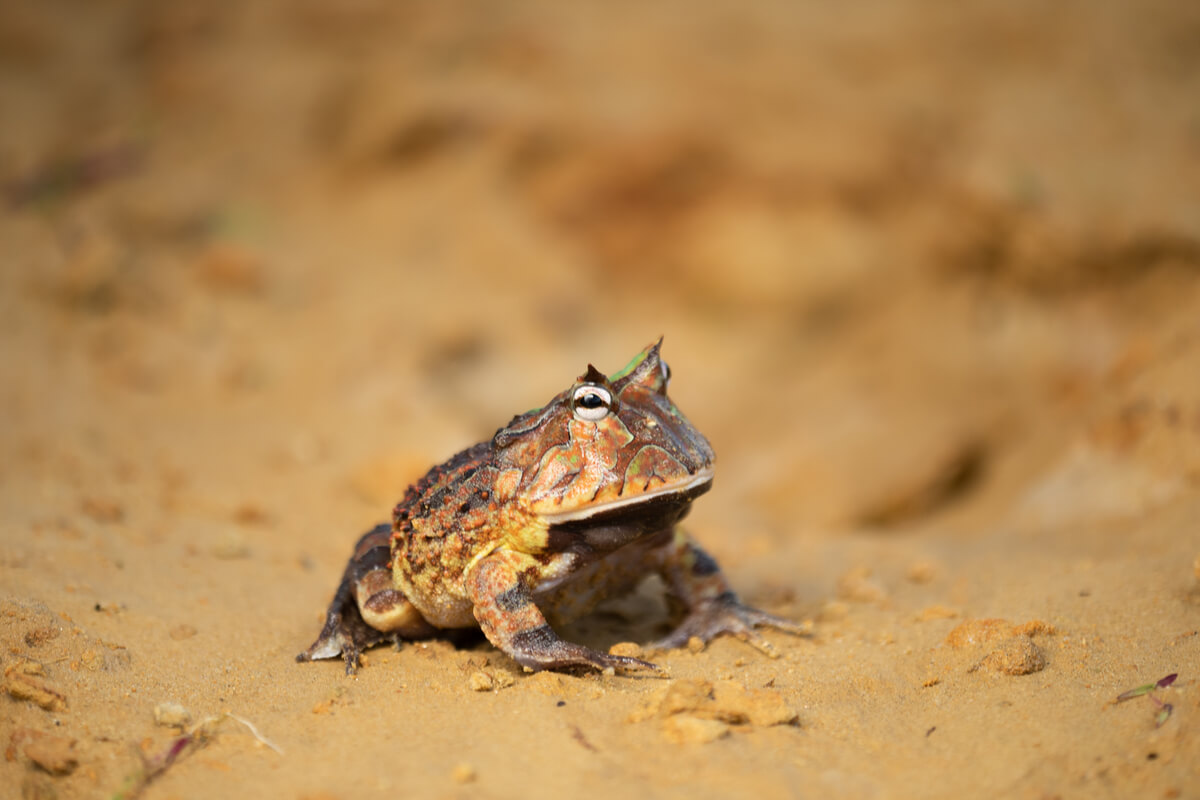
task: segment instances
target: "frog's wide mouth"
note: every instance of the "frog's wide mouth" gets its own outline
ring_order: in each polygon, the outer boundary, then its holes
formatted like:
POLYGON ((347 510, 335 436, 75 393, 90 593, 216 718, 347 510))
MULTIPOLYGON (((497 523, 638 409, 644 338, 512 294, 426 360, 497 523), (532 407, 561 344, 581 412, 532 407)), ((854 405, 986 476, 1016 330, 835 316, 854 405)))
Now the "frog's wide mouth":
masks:
POLYGON ((663 486, 627 497, 621 497, 611 501, 590 505, 586 507, 568 512, 542 515, 542 519, 551 526, 576 521, 584 520, 625 508, 646 505, 652 506, 663 501, 689 502, 710 489, 714 472, 712 467, 707 467, 690 476, 687 480, 663 486))

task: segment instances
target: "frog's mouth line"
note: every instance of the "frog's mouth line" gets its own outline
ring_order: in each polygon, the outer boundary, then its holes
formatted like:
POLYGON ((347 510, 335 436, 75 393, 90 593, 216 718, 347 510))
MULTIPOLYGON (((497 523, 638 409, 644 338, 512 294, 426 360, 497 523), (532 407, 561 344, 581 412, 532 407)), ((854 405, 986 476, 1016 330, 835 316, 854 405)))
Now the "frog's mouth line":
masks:
POLYGON ((542 519, 551 526, 588 519, 609 513, 622 508, 638 505, 649 504, 666 499, 670 496, 685 496, 689 500, 702 494, 710 488, 714 472, 713 468, 709 467, 699 471, 687 481, 664 486, 626 498, 622 498, 570 512, 544 515, 542 519))

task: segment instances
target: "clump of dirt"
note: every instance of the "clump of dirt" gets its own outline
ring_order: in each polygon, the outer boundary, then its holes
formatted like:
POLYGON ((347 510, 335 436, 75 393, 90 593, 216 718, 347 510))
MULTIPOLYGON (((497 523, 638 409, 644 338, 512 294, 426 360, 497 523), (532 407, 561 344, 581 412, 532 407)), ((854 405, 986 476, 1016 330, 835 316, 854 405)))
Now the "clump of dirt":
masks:
POLYGON ((43 677, 44 669, 40 663, 32 661, 20 661, 6 667, 4 671, 4 690, 14 699, 30 701, 43 709, 51 711, 64 711, 67 707, 67 699, 65 694, 47 682, 43 677))
POLYGON ((13 761, 19 751, 34 765, 49 774, 62 775, 71 773, 78 765, 75 740, 70 738, 25 728, 18 728, 12 733, 6 752, 6 760, 13 761))
POLYGON ((982 668, 1006 675, 1025 675, 1043 670, 1047 664, 1044 654, 1032 638, 1036 635, 1052 635, 1057 633, 1056 628, 1040 620, 1033 620, 1016 626, 1003 619, 985 618, 981 619, 968 619, 957 626, 945 637, 945 644, 954 649, 966 652, 976 660, 970 669, 974 670, 982 668))
POLYGON ((769 689, 748 689, 741 683, 730 680, 711 682, 699 679, 673 680, 655 692, 626 719, 630 724, 658 718, 665 738, 675 743, 698 743, 709 742, 727 735, 733 727, 762 727, 797 723, 798 715, 784 700, 779 692, 769 689))

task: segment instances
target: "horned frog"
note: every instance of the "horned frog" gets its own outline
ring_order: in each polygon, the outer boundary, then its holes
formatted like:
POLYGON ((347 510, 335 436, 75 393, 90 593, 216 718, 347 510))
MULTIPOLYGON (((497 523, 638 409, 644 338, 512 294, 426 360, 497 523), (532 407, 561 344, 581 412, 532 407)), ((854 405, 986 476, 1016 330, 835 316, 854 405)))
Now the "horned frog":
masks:
POLYGON ((694 500, 712 487, 714 453, 709 443, 666 395, 670 371, 660 357, 661 339, 638 354, 625 368, 608 378, 591 365, 577 381, 540 408, 517 416, 487 441, 472 446, 435 467, 409 489, 394 511, 392 523, 379 525, 359 538, 316 641, 296 658, 299 662, 343 655, 347 673, 354 673, 361 650, 378 643, 431 637, 443 630, 479 626, 490 642, 525 667, 535 670, 572 666, 665 673, 656 664, 628 656, 604 653, 561 639, 547 620, 567 622, 589 611, 596 603, 635 588, 648 574, 658 573, 685 616, 655 648, 679 647, 695 636, 705 641, 728 632, 770 651, 754 627, 764 624, 801 634, 802 626, 740 603, 715 561, 678 526, 694 500))

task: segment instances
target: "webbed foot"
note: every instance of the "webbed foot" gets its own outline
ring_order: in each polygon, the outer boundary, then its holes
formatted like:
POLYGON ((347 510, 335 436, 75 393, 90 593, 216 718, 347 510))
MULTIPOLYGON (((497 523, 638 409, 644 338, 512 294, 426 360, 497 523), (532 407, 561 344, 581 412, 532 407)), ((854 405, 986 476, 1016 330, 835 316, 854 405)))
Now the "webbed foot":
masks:
POLYGON ((372 626, 364 620, 356 596, 365 579, 378 571, 387 558, 387 541, 391 527, 385 524, 376 527, 360 538, 353 556, 346 567, 341 581, 327 611, 325 623, 316 641, 295 659, 300 662, 343 656, 347 675, 353 675, 358 665, 358 657, 363 650, 386 640, 397 641, 396 635, 372 626))
POLYGON ((518 632, 510 637, 504 650, 520 664, 533 670, 581 666, 594 668, 603 671, 610 668, 615 671, 628 672, 646 671, 661 676, 667 676, 669 671, 656 664, 637 658, 604 653, 561 639, 549 625, 544 624, 537 627, 518 632))
POLYGON ((348 579, 344 578, 328 610, 325 623, 318 637, 310 647, 296 656, 296 661, 301 662, 344 656, 346 675, 353 675, 357 668, 359 655, 363 650, 386 640, 397 641, 394 634, 380 631, 367 624, 363 619, 354 597, 353 587, 348 579))
POLYGON ((694 636, 707 643, 720 634, 732 634, 773 658, 779 656, 775 647, 758 632, 757 627, 768 626, 793 634, 802 635, 811 633, 809 627, 743 604, 734 592, 729 591, 698 604, 670 634, 653 644, 654 648, 667 649, 683 647, 694 636))

